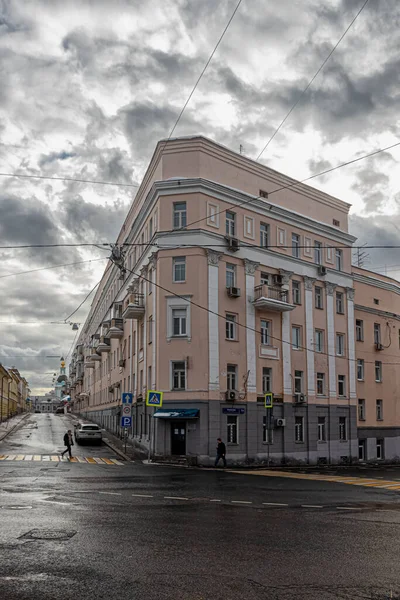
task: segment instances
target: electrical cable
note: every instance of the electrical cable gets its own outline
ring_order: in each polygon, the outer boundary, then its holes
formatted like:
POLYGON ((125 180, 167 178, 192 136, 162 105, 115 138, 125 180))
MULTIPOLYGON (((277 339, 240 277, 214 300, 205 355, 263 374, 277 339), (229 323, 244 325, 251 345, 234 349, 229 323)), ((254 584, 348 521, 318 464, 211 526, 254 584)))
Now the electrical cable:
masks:
POLYGON ((361 7, 344 32, 321 65, 303 90, 300 94, 295 102, 281 122, 272 135, 262 150, 256 158, 257 162, 275 137, 286 121, 297 106, 307 90, 308 90, 318 75, 324 67, 328 61, 348 32, 369 1, 370 0, 365 0, 364 4, 361 7))
POLYGON ((54 180, 59 181, 65 181, 94 184, 115 186, 122 187, 131 187, 138 188, 141 187, 137 184, 128 183, 112 182, 101 181, 95 180, 90 180, 67 177, 48 176, 27 174, 13 173, 0 172, 0 177, 10 177, 32 179, 54 180))
POLYGON ((105 260, 105 256, 101 258, 93 259, 88 260, 56 265, 29 270, 27 271, 10 273, 5 275, 0 275, 0 279, 18 275, 30 274, 35 272, 53 269, 77 265, 105 260))

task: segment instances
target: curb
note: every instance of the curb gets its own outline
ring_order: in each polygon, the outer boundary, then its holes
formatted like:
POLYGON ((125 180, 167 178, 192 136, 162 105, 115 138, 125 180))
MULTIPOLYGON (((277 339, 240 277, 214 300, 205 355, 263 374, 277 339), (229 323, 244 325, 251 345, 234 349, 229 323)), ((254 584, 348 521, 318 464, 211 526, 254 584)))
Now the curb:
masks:
POLYGON ((9 435, 17 428, 21 425, 23 421, 27 418, 30 413, 26 413, 20 420, 20 421, 9 430, 1 437, 0 438, 0 442, 2 441, 9 435))
POLYGON ((103 441, 105 445, 106 445, 127 462, 135 462, 132 458, 127 455, 111 443, 108 439, 103 437, 103 441))

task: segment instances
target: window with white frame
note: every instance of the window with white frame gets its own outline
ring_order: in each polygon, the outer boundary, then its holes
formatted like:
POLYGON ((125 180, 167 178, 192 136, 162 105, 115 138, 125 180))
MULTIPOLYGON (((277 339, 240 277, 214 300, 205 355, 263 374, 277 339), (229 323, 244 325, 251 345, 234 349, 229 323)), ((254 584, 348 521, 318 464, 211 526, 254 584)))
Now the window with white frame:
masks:
POLYGON ((300 235, 293 233, 292 234, 292 256, 298 258, 300 257, 300 235))
POLYGON ((268 416, 264 414, 263 419, 263 442, 265 443, 272 444, 273 442, 273 430, 271 424, 268 428, 268 416))
POLYGON ((376 399, 376 419, 379 420, 383 420, 383 401, 382 399, 378 399, 377 401, 376 399))
POLYGON ((271 322, 267 320, 261 320, 261 344, 264 345, 271 345, 271 322))
POLYGON ((378 323, 374 323, 374 343, 378 345, 381 343, 381 331, 380 324, 378 323))
POLYGON ((357 359, 357 380, 362 381, 364 380, 364 360, 362 359, 357 359))
POLYGON ((293 304, 300 305, 301 303, 301 285, 299 281, 293 280, 292 283, 292 294, 293 304))
POLYGON ((365 399, 358 399, 358 418, 360 421, 364 421, 366 417, 365 406, 365 399))
POLYGON ((322 263, 322 243, 318 241, 314 241, 314 261, 317 265, 321 265, 322 263))
POLYGON ((342 271, 343 267, 343 251, 342 249, 336 248, 335 257, 335 265, 337 270, 342 271))
POLYGON ((172 335, 175 337, 181 337, 187 335, 187 308, 177 308, 172 310, 172 335))
POLYGON ((235 237, 236 231, 236 215, 234 212, 230 211, 226 211, 226 235, 230 237, 235 237))
POLYGON ((314 290, 315 298, 315 308, 319 309, 323 309, 323 292, 322 287, 318 286, 315 286, 314 290))
POLYGON ((294 393, 303 393, 303 371, 295 370, 294 379, 294 393))
POLYGON ((173 228, 176 229, 186 227, 187 221, 187 213, 186 202, 177 202, 173 204, 173 228))
POLYGON ((230 263, 226 263, 226 287, 228 288, 237 286, 236 285, 236 267, 235 265, 230 263))
POLYGON ((292 326, 292 348, 296 350, 299 350, 301 346, 301 327, 297 326, 292 326))
POLYGON ((327 437, 326 434, 326 417, 318 417, 318 425, 317 423, 318 429, 318 442, 326 442, 327 437))
POLYGON ((238 390, 237 385, 238 381, 237 374, 237 369, 238 369, 237 365, 229 364, 227 366, 227 389, 230 390, 238 390))
POLYGON ((382 362, 380 361, 375 361, 375 381, 378 382, 382 382, 382 362))
POLYGON ((364 341, 364 335, 363 320, 356 319, 356 341, 364 341))
MULTIPOLYGON (((262 272, 261 271, 260 281, 261 285, 269 285, 270 280, 270 276, 268 273, 262 272)), ((399 338, 400 340, 400 337, 399 338)))
POLYGON ((260 223, 260 246, 266 248, 268 248, 269 244, 269 233, 270 229, 268 224, 264 223, 260 223))
POLYGON ((336 333, 336 352, 337 356, 344 356, 345 352, 345 338, 344 334, 340 333, 336 333))
POLYGON ((239 440, 238 431, 238 417, 233 415, 228 415, 227 418, 227 443, 230 444, 238 444, 238 438, 239 440))
POLYGON ((237 338, 237 324, 236 315, 232 314, 226 314, 226 339, 229 340, 236 340, 237 338))
POLYGON ((172 390, 186 390, 186 365, 184 361, 172 361, 172 390))
POLYGON ((316 329, 315 332, 315 351, 320 353, 324 351, 324 332, 325 331, 316 329))
POLYGON ((346 394, 346 386, 345 375, 338 374, 338 394, 340 397, 344 397, 346 394))
POLYGON ((322 372, 317 372, 316 382, 317 384, 317 395, 323 396, 325 393, 325 374, 322 372))
POLYGON ((185 282, 186 278, 186 257, 174 257, 173 260, 173 282, 185 282))
POLYGON ((336 312, 339 314, 344 314, 344 294, 341 292, 336 292, 336 312))
POLYGON ((295 427, 294 425, 295 433, 295 442, 304 442, 304 417, 300 416, 295 416, 295 427))
POLYGON ((272 392, 272 368, 268 367, 263 367, 262 376, 262 390, 264 394, 270 392, 272 392))
POLYGON ((347 432, 347 418, 343 416, 342 416, 340 417, 339 418, 339 440, 342 441, 347 441, 348 437, 347 432))

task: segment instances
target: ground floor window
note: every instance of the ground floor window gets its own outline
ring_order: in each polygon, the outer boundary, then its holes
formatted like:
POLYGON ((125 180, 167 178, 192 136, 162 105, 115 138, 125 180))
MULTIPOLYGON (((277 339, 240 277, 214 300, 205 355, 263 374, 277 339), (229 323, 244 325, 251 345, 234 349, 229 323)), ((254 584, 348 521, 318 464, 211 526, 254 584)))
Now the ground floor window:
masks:
POLYGON ((227 442, 231 444, 238 444, 238 418, 239 417, 231 415, 227 417, 227 442))
POLYGON ((296 416, 295 419, 295 441, 298 442, 304 442, 304 417, 300 416, 296 416))
POLYGON ((383 460, 384 458, 384 439, 377 439, 376 442, 376 456, 378 460, 383 460))
POLYGON ((325 442, 326 440, 326 418, 324 417, 318 417, 318 441, 321 442, 325 442))
POLYGON ((358 448, 358 457, 360 461, 365 461, 366 459, 366 440, 364 439, 360 440, 359 439, 358 448))

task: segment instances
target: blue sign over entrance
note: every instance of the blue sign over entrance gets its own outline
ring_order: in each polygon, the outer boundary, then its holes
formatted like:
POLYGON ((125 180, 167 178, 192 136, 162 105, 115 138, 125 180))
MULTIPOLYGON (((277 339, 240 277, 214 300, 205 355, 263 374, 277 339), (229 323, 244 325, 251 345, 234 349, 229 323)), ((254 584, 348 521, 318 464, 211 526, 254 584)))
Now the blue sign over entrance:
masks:
POLYGON ((245 408, 238 408, 224 407, 222 410, 223 414, 229 414, 234 415, 245 414, 245 408))

